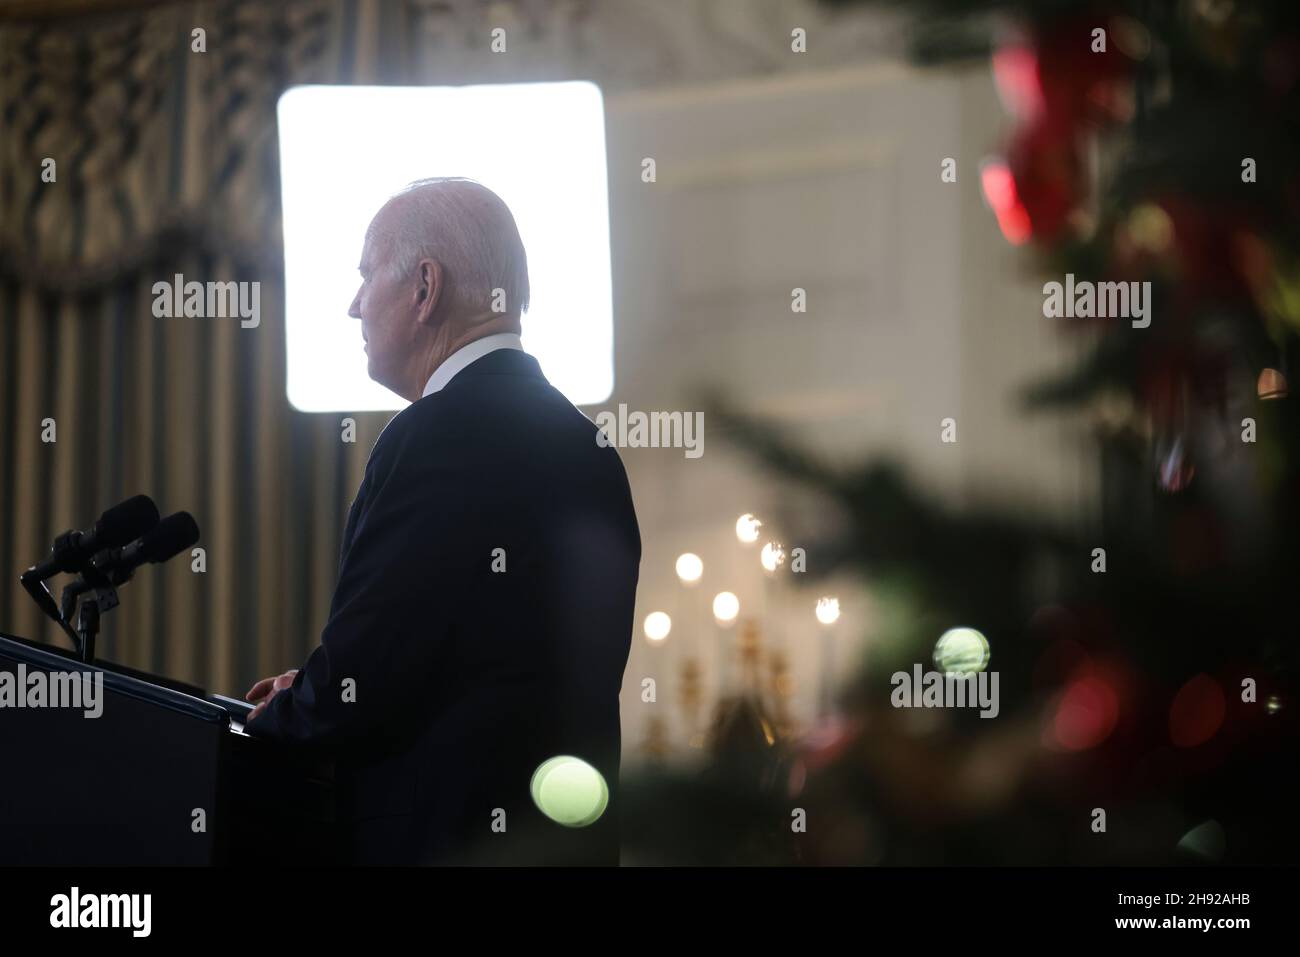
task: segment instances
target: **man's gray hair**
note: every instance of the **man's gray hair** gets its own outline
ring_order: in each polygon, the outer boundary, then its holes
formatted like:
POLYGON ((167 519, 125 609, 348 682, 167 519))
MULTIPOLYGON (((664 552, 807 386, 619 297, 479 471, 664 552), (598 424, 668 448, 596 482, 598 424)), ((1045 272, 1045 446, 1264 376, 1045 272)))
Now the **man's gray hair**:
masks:
POLYGON ((513 215, 498 195, 477 181, 462 177, 436 177, 412 182, 389 201, 392 208, 385 221, 387 246, 386 265, 398 275, 410 275, 422 258, 436 259, 441 265, 455 306, 474 313, 491 310, 496 289, 504 290, 504 314, 518 316, 528 309, 530 292, 526 254, 513 215))

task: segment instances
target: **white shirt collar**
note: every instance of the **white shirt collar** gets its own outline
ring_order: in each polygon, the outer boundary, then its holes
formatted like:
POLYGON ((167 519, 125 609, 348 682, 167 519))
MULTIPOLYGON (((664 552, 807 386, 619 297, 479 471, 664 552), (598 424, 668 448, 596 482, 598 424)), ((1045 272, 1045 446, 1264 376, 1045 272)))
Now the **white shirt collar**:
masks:
POLYGON ((494 351, 507 348, 523 351, 521 337, 513 333, 500 333, 487 336, 469 343, 447 357, 434 371, 428 380, 422 394, 424 397, 441 390, 451 381, 453 377, 473 362, 494 351))

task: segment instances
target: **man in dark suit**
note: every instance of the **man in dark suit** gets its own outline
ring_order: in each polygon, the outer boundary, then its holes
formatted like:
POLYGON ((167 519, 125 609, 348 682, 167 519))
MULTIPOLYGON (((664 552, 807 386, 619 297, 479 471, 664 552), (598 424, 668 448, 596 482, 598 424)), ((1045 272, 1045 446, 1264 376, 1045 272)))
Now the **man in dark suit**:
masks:
POLYGON ((363 282, 348 314, 361 320, 371 377, 413 402, 384 428, 372 451, 344 533, 338 583, 320 644, 301 669, 258 682, 246 696, 256 704, 247 732, 334 758, 344 860, 360 863, 618 863, 619 693, 630 644, 641 544, 626 474, 615 449, 597 442, 597 427, 552 387, 519 342, 520 318, 529 301, 524 248, 509 209, 493 192, 467 179, 438 179, 414 184, 385 204, 368 229, 360 268, 363 282), (550 758, 572 758, 544 782, 533 777, 550 758))

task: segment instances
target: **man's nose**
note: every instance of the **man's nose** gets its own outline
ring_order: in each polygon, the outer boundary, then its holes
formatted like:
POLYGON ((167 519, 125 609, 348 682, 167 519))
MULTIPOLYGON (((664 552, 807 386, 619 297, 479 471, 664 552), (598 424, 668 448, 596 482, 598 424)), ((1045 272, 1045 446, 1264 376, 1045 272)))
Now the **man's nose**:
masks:
POLYGON ((357 319, 361 319, 360 306, 360 292, 358 292, 348 310, 348 315, 352 318, 357 319))

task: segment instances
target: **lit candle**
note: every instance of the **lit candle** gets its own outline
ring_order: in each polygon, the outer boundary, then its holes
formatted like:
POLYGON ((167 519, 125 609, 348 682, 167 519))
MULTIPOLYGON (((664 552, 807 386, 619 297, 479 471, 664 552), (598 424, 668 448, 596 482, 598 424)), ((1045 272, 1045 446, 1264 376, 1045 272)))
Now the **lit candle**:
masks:
POLYGON ((714 596, 712 610, 717 630, 716 654, 717 666, 717 697, 719 701, 726 692, 729 677, 729 648, 728 635, 738 616, 740 608, 739 600, 735 594, 729 591, 723 591, 714 596))
POLYGON ((816 619, 822 626, 821 642, 822 664, 821 687, 819 697, 819 716, 825 717, 832 712, 834 680, 834 643, 832 628, 841 615, 838 597, 824 596, 818 599, 815 610, 816 619))

